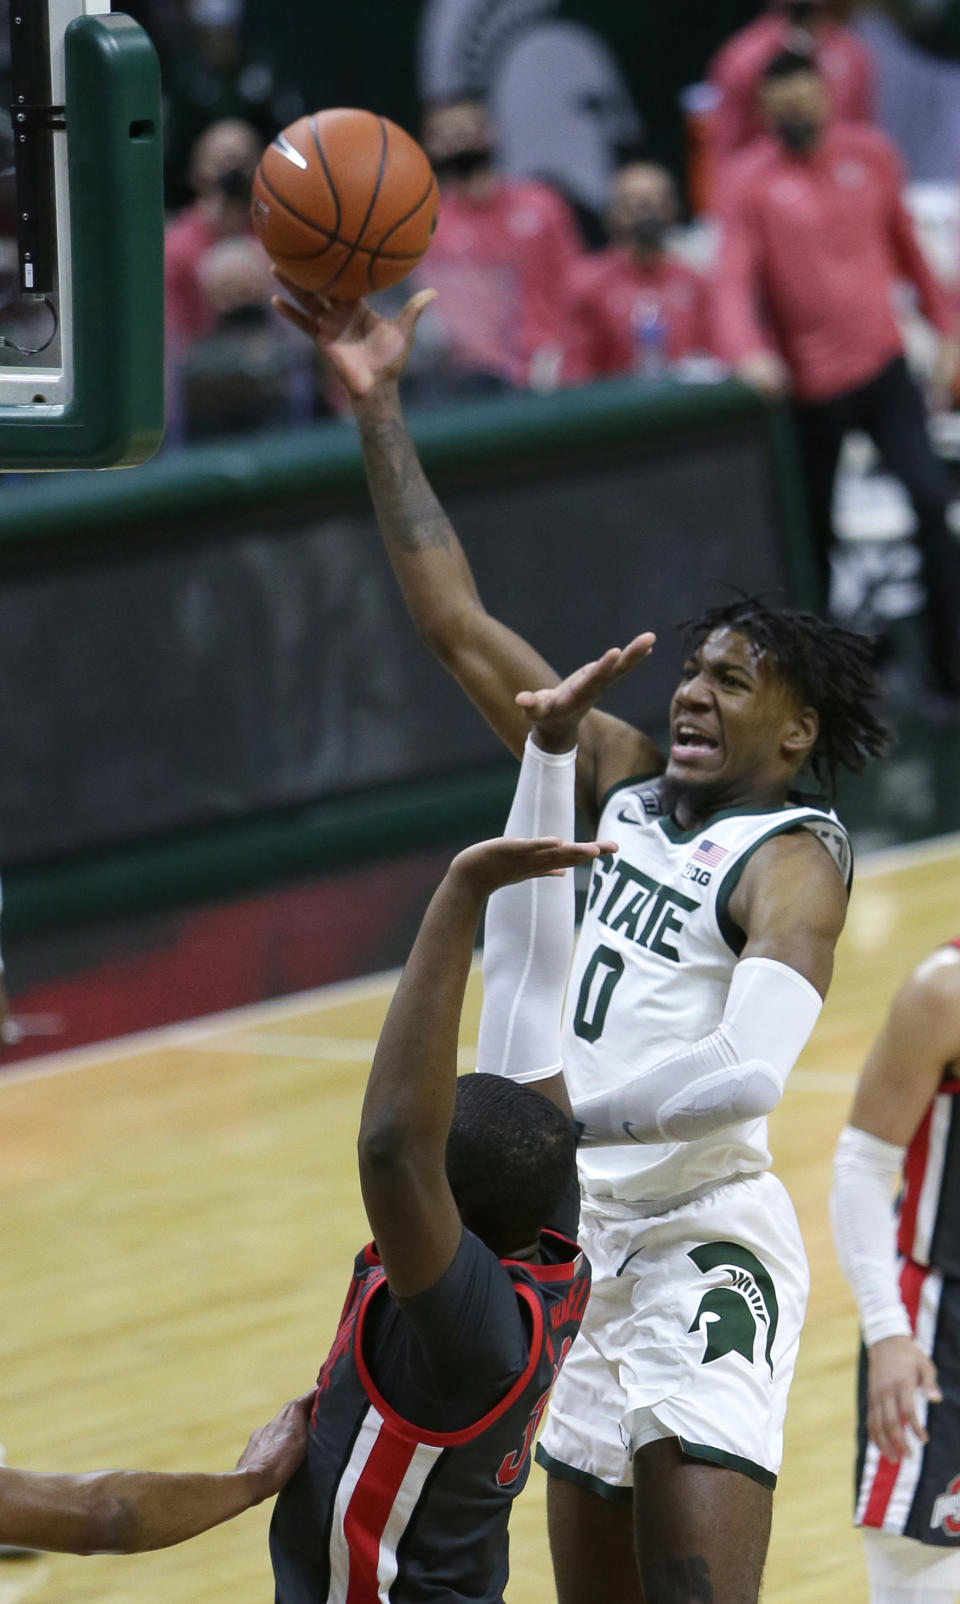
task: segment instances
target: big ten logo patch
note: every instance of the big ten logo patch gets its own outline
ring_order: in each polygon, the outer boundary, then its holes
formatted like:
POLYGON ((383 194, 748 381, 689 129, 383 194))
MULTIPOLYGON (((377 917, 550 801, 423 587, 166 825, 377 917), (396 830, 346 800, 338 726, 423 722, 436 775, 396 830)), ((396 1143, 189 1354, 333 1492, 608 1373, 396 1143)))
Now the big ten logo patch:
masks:
POLYGON ((956 1475, 949 1483, 945 1493, 940 1494, 935 1500, 930 1522, 930 1529, 941 1528, 949 1537, 960 1537, 960 1475, 956 1475))
POLYGON ((508 1487, 515 1483, 527 1461, 532 1443, 538 1431, 556 1379, 572 1344, 572 1338, 568 1337, 564 1341, 554 1367, 549 1385, 537 1399, 525 1427, 522 1442, 514 1452, 505 1456, 497 1473, 497 1482, 500 1487, 508 1487))
POLYGON ((710 871, 703 868, 689 860, 683 868, 683 878, 690 880, 696 884, 705 887, 710 885, 712 877, 710 871))
POLYGON ((731 1353, 738 1353, 752 1366, 755 1361, 758 1336, 762 1337, 764 1359, 773 1375, 772 1350, 779 1319, 778 1301, 771 1276, 757 1257, 742 1246, 727 1241, 701 1245, 687 1254, 702 1274, 723 1276, 701 1298, 696 1314, 688 1330, 705 1336, 705 1349, 701 1363, 705 1365, 716 1361, 731 1353))
POLYGON ((660 883, 625 860, 611 855, 595 864, 588 904, 590 910, 598 909, 597 916, 599 923, 638 945, 673 962, 680 963, 680 955, 675 943, 684 926, 686 916, 702 905, 699 901, 660 883))

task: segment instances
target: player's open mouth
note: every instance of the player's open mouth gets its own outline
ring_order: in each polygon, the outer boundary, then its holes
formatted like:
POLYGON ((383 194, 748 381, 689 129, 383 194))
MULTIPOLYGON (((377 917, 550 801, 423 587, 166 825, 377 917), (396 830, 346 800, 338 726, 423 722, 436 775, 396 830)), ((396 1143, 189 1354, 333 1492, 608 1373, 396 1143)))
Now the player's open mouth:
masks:
POLYGON ((686 722, 680 722, 675 727, 670 755, 676 760, 686 761, 708 757, 719 751, 719 743, 716 738, 700 728, 686 722))

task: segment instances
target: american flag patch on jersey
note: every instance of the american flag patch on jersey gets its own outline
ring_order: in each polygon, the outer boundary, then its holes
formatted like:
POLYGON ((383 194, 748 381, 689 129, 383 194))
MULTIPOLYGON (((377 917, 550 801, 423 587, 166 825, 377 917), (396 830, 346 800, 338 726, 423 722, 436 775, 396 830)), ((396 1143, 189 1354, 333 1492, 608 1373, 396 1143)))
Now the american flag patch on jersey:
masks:
POLYGON ((709 867, 715 867, 728 855, 729 849, 723 847, 706 839, 704 839, 692 855, 691 861, 704 864, 709 867))

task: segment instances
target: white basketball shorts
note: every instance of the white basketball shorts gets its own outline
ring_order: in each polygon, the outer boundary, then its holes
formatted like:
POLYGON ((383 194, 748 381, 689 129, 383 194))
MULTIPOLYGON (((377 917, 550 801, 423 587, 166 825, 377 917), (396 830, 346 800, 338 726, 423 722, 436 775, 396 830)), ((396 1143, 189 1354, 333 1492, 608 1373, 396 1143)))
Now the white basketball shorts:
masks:
POLYGON ((635 1451, 653 1440, 674 1437, 687 1456, 736 1469, 773 1489, 782 1458, 783 1424, 809 1286, 806 1258, 793 1205, 782 1184, 770 1173, 731 1181, 690 1203, 651 1218, 627 1217, 627 1206, 584 1201, 579 1239, 593 1265, 593 1282, 586 1317, 557 1382, 537 1457, 549 1472, 613 1499, 630 1498, 635 1451))

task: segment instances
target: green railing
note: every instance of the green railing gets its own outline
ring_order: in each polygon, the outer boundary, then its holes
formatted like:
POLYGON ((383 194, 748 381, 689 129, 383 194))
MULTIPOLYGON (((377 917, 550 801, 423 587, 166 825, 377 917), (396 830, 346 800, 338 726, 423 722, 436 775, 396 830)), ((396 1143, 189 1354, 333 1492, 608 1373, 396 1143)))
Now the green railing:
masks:
MULTIPOLYGON (((514 779, 509 765, 492 771, 323 802, 14 870, 5 877, 5 928, 9 934, 30 933, 240 894, 288 879, 452 839, 451 824, 475 838, 500 828, 514 779)), ((48 574, 105 550, 133 549, 144 531, 165 541, 195 539, 213 513, 218 523, 294 511, 308 502, 329 510, 366 501, 359 441, 350 423, 189 448, 121 473, 63 473, 1 487, 0 571, 48 574)), ((417 416, 413 430, 424 462, 439 490, 535 476, 554 464, 595 463, 718 431, 736 420, 754 419, 768 438, 796 592, 808 594, 809 554, 789 419, 732 381, 716 385, 643 387, 626 379, 546 397, 521 397, 476 403, 417 416)))
MULTIPOLYGON (((0 565, 15 552, 22 559, 45 545, 81 551, 85 541, 121 531, 129 539, 141 525, 194 523, 208 512, 243 514, 294 505, 308 498, 326 506, 333 499, 366 495, 361 455, 353 425, 345 423, 190 447, 121 473, 78 472, 49 475, 3 490, 0 565)), ((418 414, 411 425, 424 463, 439 487, 509 469, 532 473, 552 462, 589 459, 629 444, 644 448, 670 436, 679 436, 764 412, 756 397, 736 382, 693 386, 668 383, 642 389, 629 379, 541 397, 524 396, 487 400, 418 414)))

